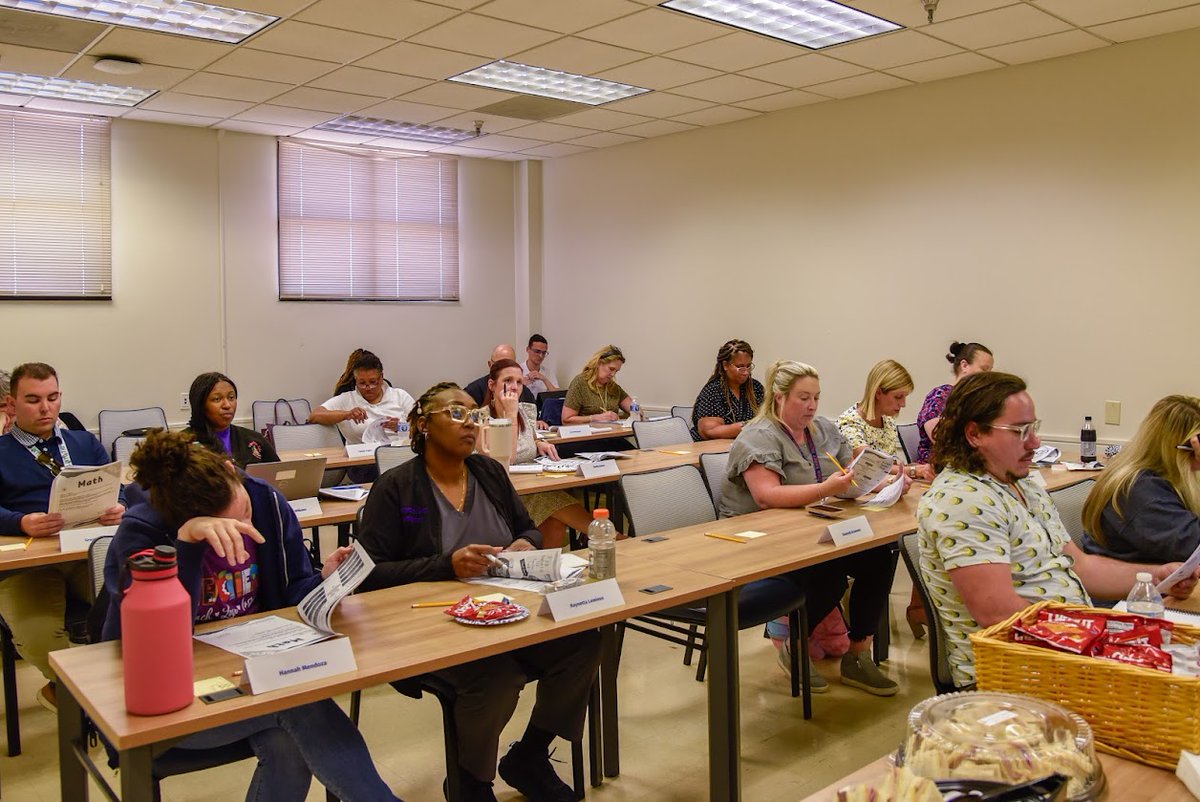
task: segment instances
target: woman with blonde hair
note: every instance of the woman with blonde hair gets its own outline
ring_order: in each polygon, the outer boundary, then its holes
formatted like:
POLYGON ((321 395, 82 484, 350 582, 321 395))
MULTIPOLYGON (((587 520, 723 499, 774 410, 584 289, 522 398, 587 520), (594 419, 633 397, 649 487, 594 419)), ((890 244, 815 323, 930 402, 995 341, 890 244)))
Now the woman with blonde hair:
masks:
POLYGON ((754 352, 749 343, 738 338, 725 343, 718 351, 714 370, 694 402, 692 427, 700 439, 735 438, 742 430, 743 426, 757 414, 765 394, 763 385, 752 377, 754 352))
MULTIPOLYGON (((743 428, 731 448, 727 474, 728 482, 720 503, 721 517, 730 517, 769 508, 799 508, 846 492, 855 478, 852 470, 842 471, 856 453, 831 420, 816 415, 820 396, 819 373, 809 365, 793 361, 773 362, 768 370, 766 385, 767 397, 755 418, 743 428)), ((807 622, 812 629, 837 606, 849 584, 847 576, 855 579, 850 595, 850 651, 841 658, 841 682, 882 697, 896 694, 899 685, 881 673, 871 657, 872 640, 888 600, 894 568, 890 546, 881 546, 786 574, 807 594, 807 622)), ((768 632, 780 648, 780 665, 790 665, 783 628, 773 621, 768 632)), ((814 670, 810 687, 815 693, 828 690, 828 683, 814 670)), ((911 482, 906 475, 887 480, 911 482)))
POLYGON ((1200 543, 1200 398, 1172 394, 1157 402, 1132 439, 1111 461, 1108 468, 1100 475, 1083 508, 1084 540, 1085 550, 1129 562, 1159 562, 1186 561, 1200 543))
MULTIPOLYGON (((853 448, 868 447, 893 456, 898 460, 895 470, 899 471, 905 456, 896 425, 896 418, 906 405, 906 400, 914 388, 912 377, 904 367, 894 360, 887 359, 877 363, 868 374, 862 398, 843 413, 837 420, 839 430, 853 448)), ((932 481, 934 474, 930 465, 923 463, 908 465, 906 470, 910 478, 932 481)))
POLYGON ((562 413, 562 423, 567 424, 580 424, 596 422, 612 422, 629 413, 632 400, 626 392, 614 379, 625 363, 625 358, 620 348, 610 344, 600 349, 592 355, 579 374, 572 379, 565 398, 562 413))

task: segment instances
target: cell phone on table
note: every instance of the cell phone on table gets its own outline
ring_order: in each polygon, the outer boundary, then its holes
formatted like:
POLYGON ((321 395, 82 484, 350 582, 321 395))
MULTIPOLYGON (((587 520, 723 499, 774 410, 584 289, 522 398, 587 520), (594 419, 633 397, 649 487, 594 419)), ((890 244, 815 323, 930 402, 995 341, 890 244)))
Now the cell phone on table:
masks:
POLYGON ((843 513, 842 509, 833 505, 823 504, 814 504, 806 507, 806 511, 815 516, 824 518, 837 519, 841 517, 843 513))

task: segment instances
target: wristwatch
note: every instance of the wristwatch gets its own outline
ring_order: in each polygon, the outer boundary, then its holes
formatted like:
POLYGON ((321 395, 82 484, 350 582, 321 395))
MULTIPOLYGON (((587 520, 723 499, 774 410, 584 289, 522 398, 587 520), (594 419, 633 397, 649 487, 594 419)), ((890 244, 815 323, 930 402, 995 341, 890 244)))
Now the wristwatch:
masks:
POLYGON ((910 465, 907 469, 908 477, 915 479, 917 475, 916 466, 910 465))

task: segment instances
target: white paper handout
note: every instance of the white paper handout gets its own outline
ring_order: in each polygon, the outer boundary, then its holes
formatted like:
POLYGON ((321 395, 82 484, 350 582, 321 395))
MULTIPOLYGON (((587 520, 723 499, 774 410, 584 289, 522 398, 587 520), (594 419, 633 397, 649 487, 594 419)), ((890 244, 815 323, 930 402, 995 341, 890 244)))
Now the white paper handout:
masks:
POLYGON ((356 544, 338 567, 319 585, 307 594, 297 606, 298 613, 305 622, 332 635, 331 617, 338 603, 360 585, 375 567, 375 563, 360 545, 356 544))
POLYGON ((498 564, 489 569, 488 575, 462 580, 468 583, 494 586, 536 592, 541 592, 547 583, 582 575, 587 569, 588 561, 576 555, 564 553, 558 549, 541 549, 543 550, 505 551, 497 555, 498 564))
POLYGON ((117 504, 121 485, 122 463, 115 462, 102 466, 65 466, 52 482, 47 512, 63 514, 64 520, 63 529, 70 529, 99 522, 100 515, 117 504))
POLYGON ((368 489, 360 485, 355 484, 353 485, 342 485, 325 488, 320 488, 318 492, 320 496, 341 500, 353 501, 357 502, 366 498, 369 492, 368 489))
POLYGON ((607 459, 623 459, 632 457, 632 453, 613 451, 601 451, 599 452, 577 452, 578 457, 595 462, 607 459))
POLYGON ((1053 446, 1047 445, 1043 445, 1035 450, 1033 457, 1033 462, 1044 463, 1053 463, 1058 462, 1061 457, 1061 453, 1059 449, 1053 446))
POLYGON ((846 467, 848 471, 853 470, 855 475, 853 482, 840 497, 845 498, 857 498, 874 490, 886 477, 895 461, 895 457, 870 448, 866 448, 859 456, 846 467))
POLYGON ((1166 590, 1183 579, 1190 576, 1200 564, 1200 546, 1198 546, 1181 566, 1174 571, 1161 582, 1156 585, 1156 588, 1160 594, 1165 594, 1166 590))
POLYGON ((885 484, 874 497, 868 500, 860 497, 857 503, 863 505, 862 509, 871 510, 882 510, 892 506, 903 496, 904 482, 900 476, 889 484, 885 484))

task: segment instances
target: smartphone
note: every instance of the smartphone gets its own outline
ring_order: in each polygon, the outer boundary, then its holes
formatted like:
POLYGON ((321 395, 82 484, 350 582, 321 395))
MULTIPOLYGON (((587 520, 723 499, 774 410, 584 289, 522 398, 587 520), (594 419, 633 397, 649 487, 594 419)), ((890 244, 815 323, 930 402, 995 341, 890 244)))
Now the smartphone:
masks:
POLYGON ((208 704, 223 701, 245 695, 245 691, 240 687, 232 687, 211 693, 202 695, 199 697, 204 703, 208 704))
POLYGON ((814 504, 806 507, 807 512, 818 517, 833 519, 837 519, 841 517, 843 513, 842 509, 835 506, 824 504, 814 504))
POLYGON ((639 592, 641 592, 653 595, 671 589, 671 587, 665 585, 659 584, 639 589, 639 592))

